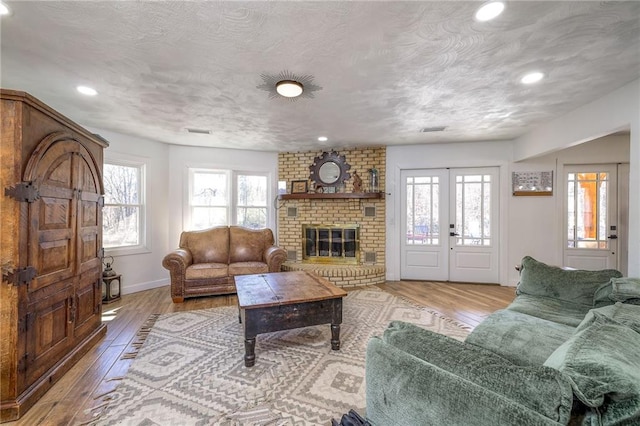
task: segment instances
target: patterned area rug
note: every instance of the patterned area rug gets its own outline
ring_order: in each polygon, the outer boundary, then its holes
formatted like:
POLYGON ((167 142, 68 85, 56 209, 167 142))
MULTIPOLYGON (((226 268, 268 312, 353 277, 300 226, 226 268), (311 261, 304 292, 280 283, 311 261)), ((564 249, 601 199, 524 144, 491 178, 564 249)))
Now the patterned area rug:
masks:
POLYGON ((340 351, 331 351, 329 325, 317 326, 258 335, 256 345, 256 365, 250 369, 244 366, 244 344, 242 328, 238 321, 237 306, 160 315, 97 425, 326 425, 351 409, 365 414, 365 393, 364 372, 366 344, 372 335, 381 335, 391 320, 402 320, 462 340, 468 333, 465 327, 439 315, 417 307, 383 291, 369 290, 350 291, 344 300, 340 351))

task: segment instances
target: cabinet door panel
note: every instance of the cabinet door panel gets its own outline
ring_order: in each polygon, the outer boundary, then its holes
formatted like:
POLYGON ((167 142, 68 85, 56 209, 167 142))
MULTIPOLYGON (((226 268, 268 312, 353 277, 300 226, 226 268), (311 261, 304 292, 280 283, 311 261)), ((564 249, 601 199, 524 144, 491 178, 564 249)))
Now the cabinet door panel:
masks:
POLYGON ((39 164, 44 173, 42 179, 36 183, 40 195, 39 199, 30 204, 29 211, 30 246, 28 263, 36 269, 38 276, 29 284, 29 291, 33 292, 55 282, 72 277, 75 273, 75 262, 76 202, 73 187, 73 155, 68 152, 63 152, 61 157, 54 157, 59 154, 56 149, 46 153, 39 164))
POLYGON ((28 306, 26 334, 26 386, 33 382, 56 363, 69 349, 73 342, 73 332, 71 320, 73 297, 73 287, 70 280, 69 285, 62 290, 51 295, 43 297, 28 306))
POLYGON ((78 197, 78 244, 77 253, 79 265, 79 273, 83 274, 95 268, 101 269, 101 260, 99 257, 99 251, 102 246, 102 234, 101 230, 102 224, 102 210, 100 201, 101 197, 100 177, 97 170, 94 167, 87 153, 85 154, 81 153, 78 159, 78 181, 77 185, 80 189, 78 197))
POLYGON ((94 330, 101 321, 101 302, 102 298, 101 279, 101 269, 94 269, 94 270, 84 274, 80 278, 76 291, 76 307, 74 328, 74 338, 79 341, 94 330))

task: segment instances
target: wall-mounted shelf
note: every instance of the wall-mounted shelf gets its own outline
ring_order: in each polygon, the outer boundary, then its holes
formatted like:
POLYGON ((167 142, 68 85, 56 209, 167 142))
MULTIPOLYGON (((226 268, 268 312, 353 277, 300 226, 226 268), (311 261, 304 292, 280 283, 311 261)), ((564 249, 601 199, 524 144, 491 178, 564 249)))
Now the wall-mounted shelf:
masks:
POLYGON ((374 192, 372 193, 306 193, 284 194, 278 195, 278 200, 310 199, 384 199, 384 192, 374 192))

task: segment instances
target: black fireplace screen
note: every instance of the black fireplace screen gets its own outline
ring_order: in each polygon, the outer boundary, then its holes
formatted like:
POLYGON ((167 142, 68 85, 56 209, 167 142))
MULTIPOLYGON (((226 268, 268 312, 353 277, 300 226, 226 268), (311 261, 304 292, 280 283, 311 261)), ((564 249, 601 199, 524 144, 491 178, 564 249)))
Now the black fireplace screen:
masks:
POLYGON ((359 225, 303 225, 304 246, 303 249, 303 259, 310 262, 331 263, 357 263, 359 256, 359 225))

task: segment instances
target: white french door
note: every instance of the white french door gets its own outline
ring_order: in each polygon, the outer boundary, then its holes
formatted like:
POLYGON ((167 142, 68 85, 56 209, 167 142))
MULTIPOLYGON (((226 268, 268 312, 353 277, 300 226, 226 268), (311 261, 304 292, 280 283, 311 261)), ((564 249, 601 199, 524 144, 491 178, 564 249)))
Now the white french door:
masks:
POLYGON ((457 169, 439 169, 405 170, 401 172, 402 191, 401 198, 402 211, 401 218, 401 279, 495 283, 499 282, 498 261, 498 180, 499 172, 497 168, 461 168, 457 169))
POLYGON ((445 281, 449 279, 449 250, 448 237, 449 205, 448 201, 449 187, 449 170, 443 169, 434 169, 430 170, 401 170, 402 193, 401 198, 402 213, 401 226, 401 279, 412 279, 445 281))
MULTIPOLYGON (((626 228, 624 219, 619 223, 618 165, 614 164, 565 166, 565 187, 567 191, 565 199, 565 223, 564 265, 579 269, 593 270, 611 268, 619 268, 626 269, 626 264, 621 265, 618 261, 619 250, 625 251, 627 241, 623 238, 626 234, 626 228)), ((628 202, 628 194, 621 194, 620 200, 628 202)), ((622 212, 626 209, 623 201, 622 212)))

